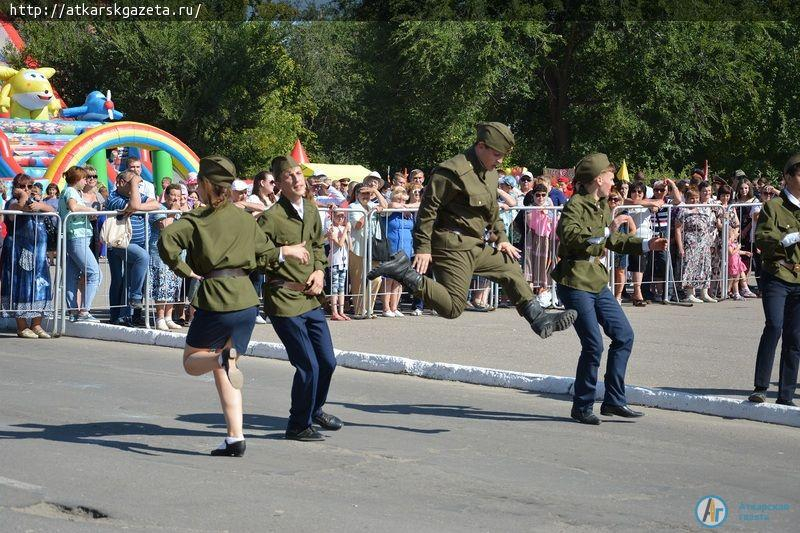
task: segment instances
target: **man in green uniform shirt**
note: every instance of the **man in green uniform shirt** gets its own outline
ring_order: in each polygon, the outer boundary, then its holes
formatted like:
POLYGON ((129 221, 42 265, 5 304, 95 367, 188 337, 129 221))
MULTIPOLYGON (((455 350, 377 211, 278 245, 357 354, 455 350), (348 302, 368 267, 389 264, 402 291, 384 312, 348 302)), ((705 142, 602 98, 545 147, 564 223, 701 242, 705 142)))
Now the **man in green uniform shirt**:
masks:
POLYGON ((524 278, 518 260, 521 252, 508 241, 503 221, 499 219, 497 168, 514 145, 514 135, 506 125, 496 122, 483 122, 476 125, 478 139, 467 151, 440 164, 434 171, 424 191, 414 231, 415 256, 413 266, 405 253, 400 252, 368 274, 369 279, 384 276, 397 280, 445 318, 456 318, 464 311, 472 275, 477 274, 499 283, 519 312, 530 324, 535 333, 545 339, 555 331, 567 329, 574 322, 576 314, 571 310, 548 314, 543 311, 524 278), (430 264, 436 280, 423 276, 430 264))
POLYGON ((608 288, 609 272, 603 261, 606 248, 621 254, 637 254, 665 250, 667 245, 666 238, 655 237, 647 241, 630 234, 613 232, 608 228, 612 221, 607 198, 614 184, 614 168, 605 154, 596 153, 585 156, 575 167, 576 191, 562 210, 557 229, 560 259, 551 276, 557 283, 557 295, 564 305, 577 311, 575 330, 580 340, 582 348, 576 371, 571 417, 581 423, 596 425, 601 421, 593 412, 599 365, 603 350, 602 329, 611 339, 605 376, 605 393, 601 411, 602 415, 635 418, 644 415, 627 407, 624 378, 634 339, 633 331, 617 300, 608 288))
POLYGON ((784 170, 785 187, 778 196, 765 203, 759 215, 755 235, 755 244, 762 252, 762 278, 761 283, 762 301, 765 317, 765 325, 758 347, 755 374, 755 389, 748 399, 752 402, 764 403, 771 377, 775 351, 779 340, 783 335, 780 365, 777 404, 795 406, 794 399, 798 376, 798 365, 800 361, 800 154, 796 154, 787 161, 784 170))
POLYGON ((290 415, 285 436, 288 440, 315 441, 324 439, 313 427, 312 422, 327 430, 339 430, 344 423, 336 417, 326 413, 321 409, 325 403, 336 361, 328 325, 318 297, 323 289, 325 268, 327 264, 320 216, 315 203, 306 200, 306 180, 298 163, 289 155, 273 158, 271 170, 281 194, 280 199, 259 218, 259 224, 269 240, 280 246, 301 243, 308 251, 311 260, 306 264, 283 262, 281 258, 268 264, 266 268, 267 279, 263 289, 265 311, 286 349, 290 362, 296 369, 292 388, 290 415))

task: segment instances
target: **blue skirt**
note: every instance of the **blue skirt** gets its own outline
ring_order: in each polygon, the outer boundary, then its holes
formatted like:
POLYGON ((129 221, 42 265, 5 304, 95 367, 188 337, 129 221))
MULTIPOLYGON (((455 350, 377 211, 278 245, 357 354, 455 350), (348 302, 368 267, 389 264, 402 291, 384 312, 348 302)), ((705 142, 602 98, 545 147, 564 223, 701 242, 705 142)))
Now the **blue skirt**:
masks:
POLYGON ((196 348, 221 349, 231 338, 233 345, 240 354, 245 353, 253 331, 257 314, 259 308, 254 306, 243 310, 226 312, 217 312, 200 309, 196 309, 186 339, 186 345, 196 348))

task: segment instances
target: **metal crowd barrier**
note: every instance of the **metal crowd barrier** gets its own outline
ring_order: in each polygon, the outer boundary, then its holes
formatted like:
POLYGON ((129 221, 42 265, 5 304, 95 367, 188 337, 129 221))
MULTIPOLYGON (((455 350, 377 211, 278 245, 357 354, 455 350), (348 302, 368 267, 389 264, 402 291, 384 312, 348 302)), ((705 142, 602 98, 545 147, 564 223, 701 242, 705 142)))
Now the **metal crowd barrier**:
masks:
MULTIPOLYGON (((722 205, 717 203, 708 203, 704 204, 666 204, 650 215, 649 228, 651 236, 665 237, 670 244, 670 248, 666 253, 665 280, 653 281, 654 267, 653 257, 654 252, 650 252, 646 268, 650 269, 650 281, 642 280, 642 285, 663 283, 663 295, 666 302, 671 302, 674 295, 675 302, 679 301, 678 290, 683 288, 685 279, 683 257, 674 255, 672 235, 674 211, 681 209, 700 208, 708 209, 713 216, 712 220, 715 225, 719 222, 718 233, 708 252, 712 254, 711 270, 708 280, 710 284, 710 294, 720 300, 727 299, 729 282, 728 265, 728 238, 731 220, 730 213, 736 210, 750 209, 754 207, 760 207, 761 203, 755 203, 722 205), (663 233, 656 230, 653 221, 657 213, 667 212, 667 222, 663 233), (679 279, 675 279, 676 266, 679 267, 680 275, 679 279), (714 277, 715 268, 719 268, 718 277, 714 277), (674 264, 676 258, 679 264, 674 264)), ((615 218, 618 214, 650 210, 652 208, 633 205, 622 205, 615 208, 612 214, 615 218)), ((609 286, 614 290, 614 252, 608 252, 608 262, 610 275, 609 286)), ((753 270, 754 264, 751 260, 748 266, 748 276, 759 274, 753 270)), ((749 241, 749 237, 743 235, 739 238, 749 241)), ((754 254, 756 248, 752 247, 754 254)))
POLYGON ((556 294, 556 284, 551 275, 558 261, 558 248, 559 242, 556 233, 558 223, 563 206, 536 206, 532 205, 512 207, 509 211, 514 213, 511 224, 506 229, 510 242, 516 242, 518 233, 515 222, 519 213, 524 213, 523 220, 523 230, 521 238, 521 265, 526 280, 536 289, 547 289, 550 294, 550 303, 544 307, 560 307, 556 294), (539 235, 533 225, 533 218, 538 213, 546 214, 551 224, 550 234, 546 235, 539 235), (545 256, 534 253, 546 242, 547 252, 545 256))
MULTIPOLYGON (((38 254, 34 251, 40 244, 40 239, 44 239, 46 247, 47 233, 43 227, 44 223, 40 226, 40 218, 52 218, 57 233, 56 244, 56 264, 52 270, 45 250, 44 259, 47 264, 47 268, 51 290, 51 309, 47 310, 47 304, 42 311, 43 318, 51 320, 50 335, 57 335, 57 319, 59 311, 58 304, 61 300, 60 294, 64 286, 57 282, 60 278, 63 264, 61 260, 62 238, 62 226, 60 217, 57 212, 31 212, 15 210, 0 210, 4 218, 11 216, 15 217, 12 233, 6 236, 0 256, 5 255, 2 250, 8 250, 11 254, 11 271, 9 277, 10 287, 0 287, 0 293, 4 296, 0 300, 3 304, 2 315, 14 314, 26 311, 35 311, 35 309, 25 309, 24 306, 20 307, 20 294, 15 291, 15 278, 17 274, 17 267, 27 269, 17 261, 13 260, 17 251, 17 236, 19 225, 16 217, 30 217, 34 219, 35 231, 33 238, 33 250, 28 250, 32 262, 28 265, 34 273, 34 280, 37 269, 38 254), (8 302, 3 301, 7 292, 8 302), (10 240, 11 244, 6 243, 10 240)), ((6 259, 2 258, 0 265, 0 273, 2 273, 6 259)))
MULTIPOLYGON (((550 275, 558 259, 558 241, 555 231, 562 206, 518 206, 510 209, 513 221, 520 212, 524 213, 523 232, 519 235, 513 222, 507 226, 508 239, 522 249, 521 267, 528 281, 542 287, 544 278, 552 296, 553 306, 557 301, 555 295, 555 283, 550 275), (548 236, 547 257, 532 257, 535 239, 541 239, 529 222, 533 212, 551 212, 552 228, 548 236), (546 272, 533 272, 535 260, 545 265, 546 272)), ((68 311, 77 311, 66 307, 66 274, 67 248, 65 244, 67 223, 74 217, 118 216, 118 211, 70 212, 63 219, 56 213, 34 213, 10 210, 0 210, 0 214, 8 216, 35 217, 54 217, 57 226, 56 262, 51 273, 53 319, 51 328, 54 335, 65 332, 68 311)), ((385 209, 372 208, 365 213, 365 228, 361 233, 361 279, 351 280, 349 260, 354 257, 348 249, 348 266, 345 283, 351 290, 344 295, 351 297, 354 308, 360 296, 360 309, 354 309, 355 313, 370 315, 374 310, 372 299, 383 293, 374 291, 366 278, 372 264, 372 241, 378 223, 384 228, 383 220, 393 213, 412 213, 416 216, 417 208, 385 209), (354 288, 360 286, 360 295, 354 288)), ((658 212, 666 210, 667 220, 664 237, 671 242, 674 209, 702 207, 715 210, 722 223, 719 232, 720 277, 708 280, 719 284, 721 300, 728 297, 728 236, 732 221, 739 221, 739 227, 748 227, 741 221, 752 220, 752 210, 761 206, 758 202, 748 203, 736 203, 723 206, 719 204, 663 205, 658 212)), ((182 287, 181 297, 171 302, 154 302, 151 296, 152 285, 151 270, 148 263, 142 297, 146 327, 152 327, 150 317, 155 305, 186 305, 187 281, 181 278, 182 287)), ((678 300, 678 286, 684 280, 675 278, 672 254, 667 250, 665 280, 652 280, 641 283, 663 284, 664 301, 678 300)), ((145 220, 145 251, 150 255, 150 217, 155 214, 178 214, 182 211, 136 211, 136 215, 143 215, 145 220)), ((614 254, 609 252, 606 259, 610 274, 609 286, 614 289, 614 254)), ((650 209, 642 206, 625 205, 614 208, 614 216, 624 211, 632 212, 650 209)), ((490 285, 491 303, 497 308, 501 292, 496 282, 490 285)), ((742 249, 757 251, 750 244, 751 233, 742 233, 740 239, 743 244, 742 249)), ((349 220, 353 212, 364 213, 361 208, 335 208, 329 213, 346 212, 349 220)), ((758 275, 756 258, 748 258, 748 276, 758 275)), ((15 250, 17 223, 13 232, 5 238, 11 240, 10 250, 15 250)), ((4 314, 18 309, 3 309, 4 314)), ((127 298, 119 307, 128 306, 127 298)), ((649 260, 648 266, 651 270, 655 266, 649 260)), ((327 293, 326 298, 339 295, 327 293)), ((651 230, 656 233, 651 219, 651 230)), ((655 211, 650 218, 658 216, 655 211)))

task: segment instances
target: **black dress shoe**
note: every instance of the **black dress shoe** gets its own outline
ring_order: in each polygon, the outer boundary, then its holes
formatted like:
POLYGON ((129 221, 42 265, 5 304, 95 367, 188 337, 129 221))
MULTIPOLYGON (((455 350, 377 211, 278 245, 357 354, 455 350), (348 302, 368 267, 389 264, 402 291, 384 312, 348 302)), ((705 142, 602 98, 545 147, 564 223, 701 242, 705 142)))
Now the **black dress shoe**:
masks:
POLYGON ((590 410, 581 410, 573 408, 571 412, 571 418, 583 424, 595 425, 599 425, 602 421, 590 410))
POLYGON ((285 435, 286 439, 306 442, 319 441, 325 440, 323 436, 311 426, 310 426, 302 430, 287 429, 285 435))
POLYGON ((627 418, 635 418, 644 416, 644 413, 642 412, 632 410, 629 406, 625 405, 619 406, 609 405, 602 403, 600 411, 602 415, 607 416, 614 416, 614 415, 627 418))
POLYGON ((793 400, 786 400, 778 398, 776 401, 776 404, 787 406, 797 407, 797 403, 796 405, 793 400))
POLYGON ((766 400, 766 391, 758 388, 748 397, 748 401, 755 403, 764 403, 766 400))
POLYGON ((343 423, 338 417, 328 414, 324 412, 320 412, 319 414, 312 417, 313 422, 320 426, 323 429, 335 431, 340 429, 343 427, 343 423))
POLYGON ((220 456, 241 457, 245 454, 246 445, 244 440, 231 443, 225 442, 225 448, 218 448, 211 451, 211 456, 220 456))

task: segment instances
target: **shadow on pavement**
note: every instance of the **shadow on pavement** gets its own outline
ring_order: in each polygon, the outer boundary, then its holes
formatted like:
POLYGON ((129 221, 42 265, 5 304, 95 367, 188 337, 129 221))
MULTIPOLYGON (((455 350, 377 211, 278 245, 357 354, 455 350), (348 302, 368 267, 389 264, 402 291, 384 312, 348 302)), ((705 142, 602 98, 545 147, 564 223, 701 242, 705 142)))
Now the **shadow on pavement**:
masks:
MULTIPOLYGON (((661 387, 657 387, 657 389, 669 391, 680 392, 708 396, 732 396, 747 397, 753 392, 753 388, 747 389, 731 389, 709 388, 699 388, 661 387)), ((767 398, 777 399, 777 390, 767 391, 767 398)), ((777 382, 771 385, 777 386, 777 382)))
POLYGON ((104 437, 117 436, 170 436, 185 437, 208 436, 219 437, 219 433, 189 430, 178 428, 165 428, 159 425, 127 422, 100 422, 80 424, 49 425, 30 423, 9 426, 21 428, 21 431, 0 430, 0 439, 38 439, 59 442, 66 442, 97 445, 145 455, 156 455, 157 452, 184 455, 207 455, 206 453, 154 446, 140 442, 129 442, 103 439, 104 437))
MULTIPOLYGON (((286 418, 263 415, 245 414, 243 418, 243 426, 244 430, 280 431, 280 433, 265 435, 265 439, 283 439, 287 421, 286 418)), ((180 421, 202 424, 211 429, 226 429, 223 415, 214 413, 199 413, 201 414, 182 415, 176 418, 180 421)), ((402 431, 426 434, 435 434, 450 431, 446 429, 421 429, 390 425, 356 423, 344 419, 345 427, 358 427, 392 429, 402 431)), ((329 406, 333 402, 328 402, 329 406)))
POLYGON ((380 405, 358 404, 339 402, 329 402, 329 404, 340 405, 347 408, 373 413, 412 415, 419 415, 460 418, 483 420, 512 421, 565 421, 572 422, 571 418, 524 413, 511 413, 495 411, 485 411, 478 408, 466 406, 431 404, 386 404, 380 405))

